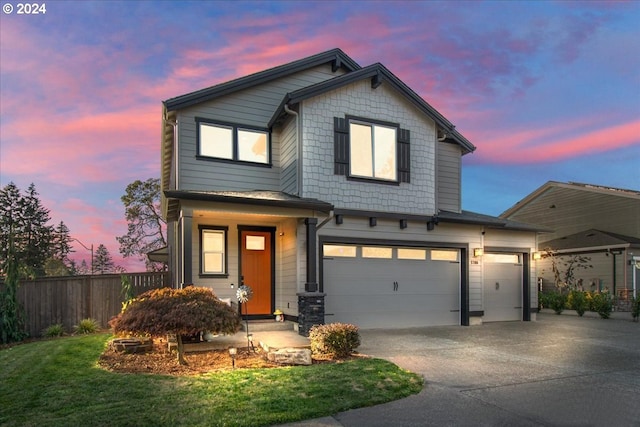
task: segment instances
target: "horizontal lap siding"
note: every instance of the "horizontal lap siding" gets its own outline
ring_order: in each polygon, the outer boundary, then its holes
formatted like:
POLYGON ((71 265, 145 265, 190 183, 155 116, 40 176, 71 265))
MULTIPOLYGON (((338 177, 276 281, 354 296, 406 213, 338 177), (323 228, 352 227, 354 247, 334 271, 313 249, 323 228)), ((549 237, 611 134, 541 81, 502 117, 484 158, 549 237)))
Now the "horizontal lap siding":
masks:
POLYGON ((280 142, 280 154, 281 176, 280 188, 285 192, 294 195, 298 195, 297 180, 297 170, 298 164, 297 157, 296 132, 297 119, 294 117, 288 119, 278 133, 274 130, 274 135, 277 135, 280 142))
POLYGON ((437 149, 437 201, 439 209, 454 212, 460 212, 461 208, 461 151, 458 145, 450 143, 438 142, 437 149))
MULTIPOLYGON (((178 113, 179 155, 179 190, 220 190, 237 191, 258 189, 276 191, 280 190, 282 184, 290 189, 296 177, 287 169, 286 181, 281 181, 282 163, 280 139, 276 136, 272 140, 271 162, 273 167, 267 167, 197 159, 196 117, 250 126, 265 128, 283 99, 286 93, 339 75, 343 72, 332 73, 330 65, 326 65, 260 85, 182 110, 178 113)), ((291 168, 291 152, 287 150, 284 154, 288 163, 284 166, 291 168)))

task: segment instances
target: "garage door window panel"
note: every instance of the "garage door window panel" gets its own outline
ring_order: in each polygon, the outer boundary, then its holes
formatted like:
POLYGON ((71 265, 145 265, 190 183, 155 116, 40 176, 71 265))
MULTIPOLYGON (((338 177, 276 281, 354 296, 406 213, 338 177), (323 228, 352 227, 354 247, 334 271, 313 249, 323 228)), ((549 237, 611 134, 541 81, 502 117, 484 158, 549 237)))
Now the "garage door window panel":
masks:
POLYGON ((433 249, 435 250, 431 250, 431 261, 446 261, 453 262, 458 261, 458 250, 439 250, 433 249))
POLYGON ((352 258, 356 257, 356 246, 342 245, 338 245, 324 244, 323 247, 323 253, 324 257, 339 257, 352 258))
POLYGON ((392 259, 392 255, 393 253, 392 248, 388 247, 371 247, 364 246, 362 249, 362 258, 388 259, 392 259))

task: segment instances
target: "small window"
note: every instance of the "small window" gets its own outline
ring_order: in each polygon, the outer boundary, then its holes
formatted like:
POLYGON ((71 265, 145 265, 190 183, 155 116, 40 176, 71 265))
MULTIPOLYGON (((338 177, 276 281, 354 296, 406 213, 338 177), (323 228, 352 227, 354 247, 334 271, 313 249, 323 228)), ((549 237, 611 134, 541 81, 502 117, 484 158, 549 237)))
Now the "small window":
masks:
POLYGON ((364 246, 366 247, 362 247, 362 257, 365 258, 392 259, 392 248, 388 247, 370 247, 364 246))
POLYGON ((458 261, 458 250, 437 250, 433 249, 435 250, 431 250, 431 260, 436 261, 458 261))
POLYGON ((488 253, 483 254, 483 262, 494 263, 517 264, 521 261, 519 255, 515 254, 508 254, 488 253))
POLYGON ((354 246, 324 244, 323 249, 324 257, 356 257, 356 247, 354 246))
POLYGON ((196 119, 198 126, 198 155, 203 157, 235 161, 263 164, 270 164, 270 142, 269 133, 264 130, 240 128, 232 124, 211 123, 202 119, 196 119))
POLYGON ((265 248, 265 237, 263 236, 246 236, 246 241, 245 248, 248 250, 264 250, 265 248))
POLYGON ((404 248, 398 248, 397 259, 414 260, 426 260, 426 249, 404 248))
POLYGON ((201 228, 201 274, 206 275, 223 275, 227 274, 227 266, 226 251, 227 247, 226 240, 226 229, 201 228))

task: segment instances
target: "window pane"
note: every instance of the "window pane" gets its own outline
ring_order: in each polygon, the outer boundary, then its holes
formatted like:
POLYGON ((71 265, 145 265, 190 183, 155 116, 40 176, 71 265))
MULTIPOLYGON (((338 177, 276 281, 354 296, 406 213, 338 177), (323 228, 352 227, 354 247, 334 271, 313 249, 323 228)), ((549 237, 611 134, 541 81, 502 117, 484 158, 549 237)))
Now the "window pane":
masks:
POLYGON ((202 250, 202 273, 207 274, 225 274, 225 230, 220 230, 204 229, 202 232, 202 250))
POLYGON ((238 130, 238 159, 244 161, 263 163, 269 163, 268 154, 268 140, 266 132, 262 132, 243 130, 238 130))
POLYGON ((246 236, 246 246, 245 246, 247 250, 264 250, 265 248, 265 237, 263 236, 246 236))
POLYGON ((399 248, 397 255, 398 259, 421 260, 426 260, 426 249, 417 249, 399 248))
POLYGON ((323 247, 323 252, 325 257, 356 257, 356 246, 334 245, 325 244, 323 247))
POLYGON ((203 230, 203 252, 223 252, 224 244, 224 231, 203 230))
POLYGON ((224 273, 223 262, 223 253, 205 253, 203 257, 203 273, 224 273))
POLYGON ((396 180, 396 129, 380 126, 374 126, 375 156, 375 177, 390 180, 396 180))
POLYGON ((516 254, 491 254, 485 253, 483 256, 483 262, 498 263, 515 264, 519 264, 519 256, 516 254))
POLYGON ((352 123, 350 125, 350 157, 351 175, 366 177, 373 177, 373 164, 371 132, 371 127, 369 126, 352 123))
POLYGON ((458 250, 431 250, 431 260, 440 261, 458 261, 458 250))
POLYGON ((229 128, 200 123, 200 155, 228 159, 233 159, 233 146, 232 129, 229 128))
POLYGON ((386 247, 362 247, 362 254, 363 258, 375 258, 392 259, 392 248, 386 247))

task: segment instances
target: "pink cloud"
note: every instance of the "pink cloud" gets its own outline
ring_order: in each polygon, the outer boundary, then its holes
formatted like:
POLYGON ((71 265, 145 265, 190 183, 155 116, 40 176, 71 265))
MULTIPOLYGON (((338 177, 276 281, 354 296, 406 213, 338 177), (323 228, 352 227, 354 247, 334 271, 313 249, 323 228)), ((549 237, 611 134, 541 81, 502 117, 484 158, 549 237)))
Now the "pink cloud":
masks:
POLYGON ((582 127, 576 124, 551 126, 545 128, 515 132, 508 132, 496 133, 484 139, 488 142, 478 143, 478 150, 474 157, 473 162, 510 164, 553 162, 635 145, 640 146, 640 120, 626 123, 612 125, 596 129, 585 129, 584 122, 582 127))

